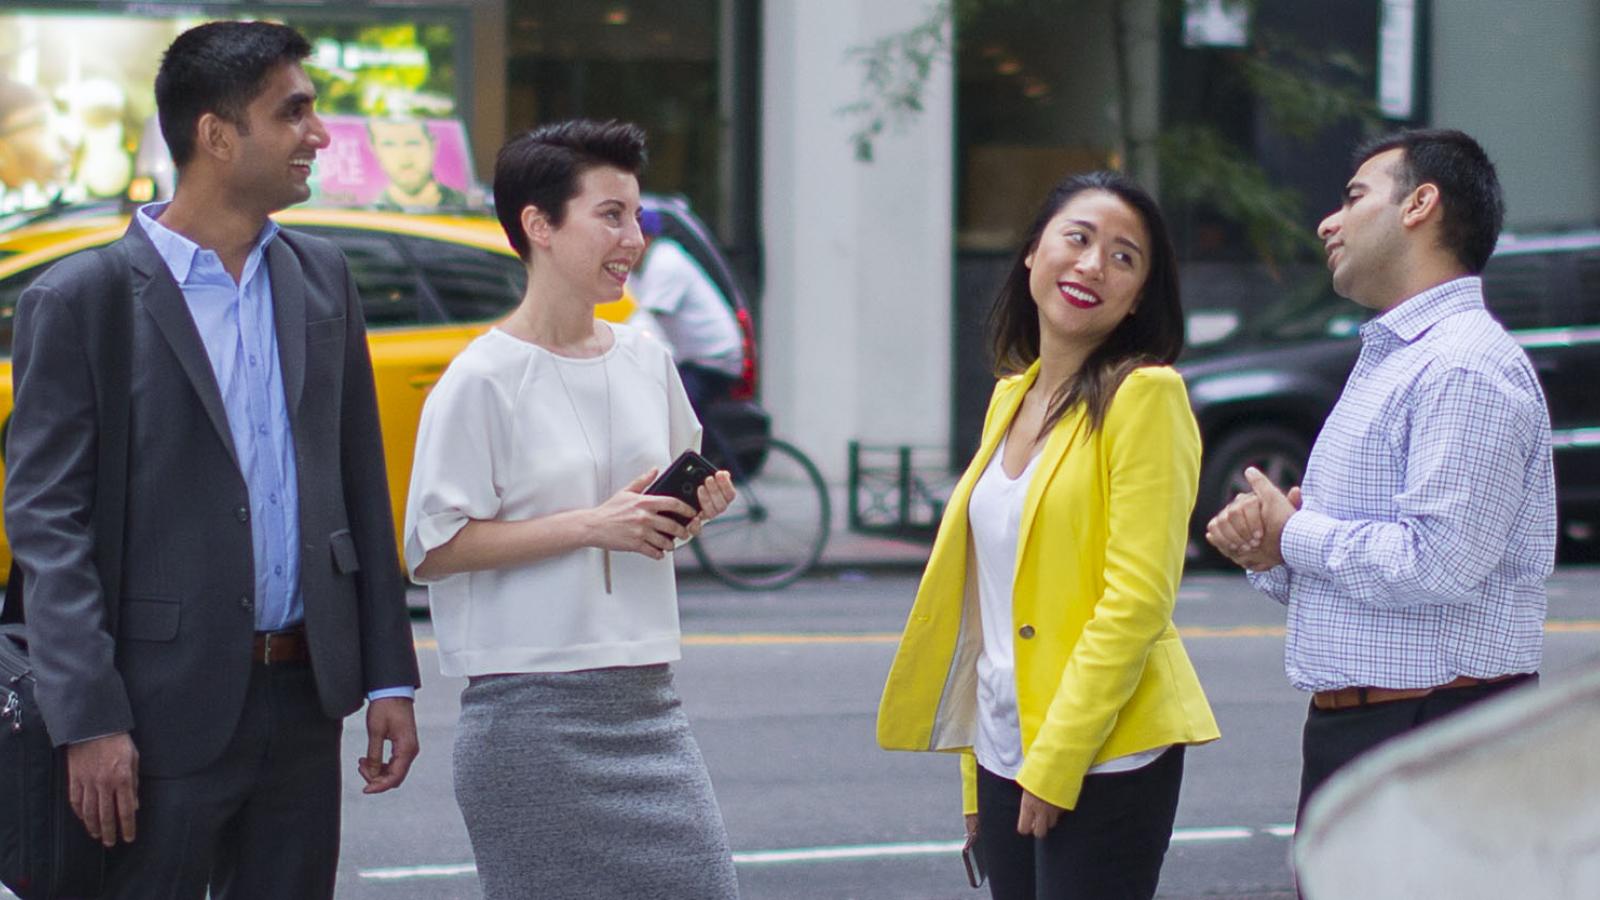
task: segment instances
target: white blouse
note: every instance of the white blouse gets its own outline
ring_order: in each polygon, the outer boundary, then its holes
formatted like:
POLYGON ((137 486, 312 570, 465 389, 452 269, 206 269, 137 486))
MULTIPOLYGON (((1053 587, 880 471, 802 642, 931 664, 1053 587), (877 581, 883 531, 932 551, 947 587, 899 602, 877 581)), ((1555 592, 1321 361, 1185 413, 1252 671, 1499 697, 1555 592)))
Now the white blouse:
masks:
MULTIPOLYGON (((424 403, 404 526, 406 564, 413 578, 427 553, 449 541, 470 520, 522 521, 574 509, 596 507, 651 467, 665 467, 681 450, 699 447, 701 432, 668 350, 655 338, 627 326, 612 325, 615 343, 603 356, 585 359, 562 357, 494 328, 474 341, 454 360, 424 403)), ((637 553, 611 552, 612 593, 605 592, 601 549, 587 548, 513 567, 453 574, 427 583, 442 673, 449 676, 559 671, 654 664, 680 658, 680 635, 672 558, 653 560, 637 553)))
MULTIPOLYGON (((978 728, 973 751, 979 764, 991 772, 1013 781, 1020 772, 1025 756, 1021 735, 1014 662, 1013 586, 1015 579, 1021 519, 1028 491, 1042 453, 1036 453, 1015 480, 1004 473, 1003 460, 1009 435, 1002 440, 971 493, 967 514, 976 564, 983 646, 977 665, 978 728)), ((1170 745, 1107 760, 1091 767, 1086 774, 1106 774, 1136 770, 1156 760, 1170 745)))

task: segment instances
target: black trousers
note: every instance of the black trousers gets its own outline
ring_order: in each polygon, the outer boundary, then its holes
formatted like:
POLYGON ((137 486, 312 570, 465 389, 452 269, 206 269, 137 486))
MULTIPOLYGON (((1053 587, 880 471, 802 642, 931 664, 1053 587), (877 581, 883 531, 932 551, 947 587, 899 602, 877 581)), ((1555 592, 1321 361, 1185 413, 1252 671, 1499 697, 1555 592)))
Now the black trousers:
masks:
POLYGON ((1312 794, 1340 768, 1379 744, 1519 685, 1538 682, 1538 674, 1532 673, 1489 684, 1439 690, 1420 698, 1387 702, 1338 710, 1322 710, 1310 705, 1303 735, 1303 763, 1298 812, 1302 814, 1312 794))
POLYGON ((104 897, 114 900, 204 900, 208 891, 214 900, 329 900, 333 897, 340 836, 341 783, 339 757, 342 722, 323 714, 309 665, 264 666, 254 664, 247 696, 234 736, 220 758, 197 773, 173 778, 140 775, 137 841, 118 845, 110 857, 110 885, 104 897))
POLYGON ((1182 779, 1184 747, 1178 744, 1144 767, 1129 772, 1087 775, 1076 809, 1066 811, 1043 839, 1020 835, 1016 831, 1022 793, 1020 784, 978 767, 979 832, 993 900, 1147 900, 1155 895, 1164 856, 1170 841, 1182 779))
POLYGON ((678 367, 681 380, 693 408, 700 419, 704 422, 707 407, 726 396, 739 379, 725 373, 694 363, 683 363, 678 367))

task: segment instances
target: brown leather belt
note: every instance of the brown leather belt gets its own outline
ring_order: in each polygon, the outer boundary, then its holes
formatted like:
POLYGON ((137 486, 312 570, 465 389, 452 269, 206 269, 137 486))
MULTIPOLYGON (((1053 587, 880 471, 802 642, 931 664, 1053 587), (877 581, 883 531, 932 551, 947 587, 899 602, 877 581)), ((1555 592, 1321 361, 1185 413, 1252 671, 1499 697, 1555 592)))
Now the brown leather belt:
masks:
POLYGON ((310 652, 304 626, 300 625, 290 629, 274 632, 257 632, 254 636, 251 658, 254 663, 266 665, 302 665, 310 662, 310 652))
POLYGON ((1416 689, 1393 689, 1377 687, 1349 687, 1335 690, 1316 692, 1312 699, 1313 707, 1323 711, 1346 709, 1424 697, 1437 691, 1493 684, 1524 676, 1519 673, 1486 678, 1460 676, 1447 683, 1433 687, 1416 689))

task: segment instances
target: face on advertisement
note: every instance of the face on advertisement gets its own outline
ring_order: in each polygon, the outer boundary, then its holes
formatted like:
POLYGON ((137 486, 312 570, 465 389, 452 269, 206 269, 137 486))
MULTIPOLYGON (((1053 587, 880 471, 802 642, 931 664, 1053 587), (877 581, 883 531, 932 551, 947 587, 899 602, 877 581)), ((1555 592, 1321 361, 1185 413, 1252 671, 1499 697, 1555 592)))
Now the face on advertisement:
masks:
POLYGON ((55 128, 49 103, 40 96, 36 101, 0 113, 0 182, 8 188, 16 188, 28 183, 45 185, 63 182, 67 178, 70 155, 65 143, 55 128))
POLYGON ((372 148, 383 171, 393 185, 405 194, 417 194, 433 180, 435 148, 425 124, 420 121, 375 121, 368 123, 372 148))

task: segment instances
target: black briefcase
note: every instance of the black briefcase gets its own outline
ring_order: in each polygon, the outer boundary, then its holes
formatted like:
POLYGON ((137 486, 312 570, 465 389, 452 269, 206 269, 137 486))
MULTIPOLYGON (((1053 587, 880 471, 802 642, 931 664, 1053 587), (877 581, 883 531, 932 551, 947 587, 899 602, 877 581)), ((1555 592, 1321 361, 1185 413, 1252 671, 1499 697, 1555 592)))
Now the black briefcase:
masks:
POLYGON ((0 625, 0 881, 20 898, 89 898, 99 895, 104 882, 106 855, 103 846, 92 839, 69 806, 65 752, 54 748, 34 700, 35 681, 30 666, 24 625, 0 625))

